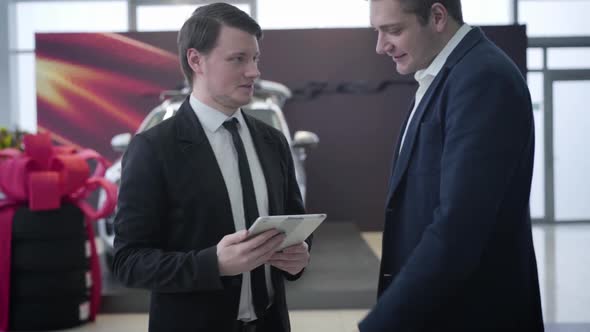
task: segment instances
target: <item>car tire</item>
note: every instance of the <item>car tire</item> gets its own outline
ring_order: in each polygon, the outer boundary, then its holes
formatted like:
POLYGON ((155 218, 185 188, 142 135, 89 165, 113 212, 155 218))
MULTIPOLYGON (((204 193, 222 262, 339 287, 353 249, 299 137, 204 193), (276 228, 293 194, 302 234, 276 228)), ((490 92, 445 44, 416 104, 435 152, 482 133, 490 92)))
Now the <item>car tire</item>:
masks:
POLYGON ((81 296, 51 296, 47 297, 39 296, 15 296, 11 297, 9 321, 9 331, 44 331, 71 328, 82 324, 88 321, 89 317, 89 298, 86 294, 81 296))
POLYGON ((11 258, 12 262, 12 268, 16 271, 64 271, 88 269, 89 265, 87 242, 86 238, 78 238, 76 239, 67 239, 56 241, 26 240, 21 240, 13 241, 11 258))
POLYGON ((11 296, 22 297, 27 297, 40 296, 44 297, 51 296, 83 296, 91 285, 90 271, 84 269, 79 270, 53 272, 23 271, 14 271, 11 274, 11 296))
POLYGON ((45 211, 31 211, 28 207, 24 206, 17 209, 13 218, 12 233, 13 240, 38 239, 48 240, 51 239, 66 239, 86 237, 87 234, 84 222, 84 216, 81 210, 77 207, 71 204, 64 204, 60 209, 45 211))

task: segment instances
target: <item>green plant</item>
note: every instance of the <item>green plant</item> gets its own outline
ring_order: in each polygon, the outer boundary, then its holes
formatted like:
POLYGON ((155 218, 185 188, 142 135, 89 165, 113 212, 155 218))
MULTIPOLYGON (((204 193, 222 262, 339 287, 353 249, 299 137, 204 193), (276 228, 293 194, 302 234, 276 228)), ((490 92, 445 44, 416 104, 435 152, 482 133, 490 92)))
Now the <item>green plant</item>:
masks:
POLYGON ((22 146, 23 136, 28 133, 20 130, 10 131, 6 128, 2 127, 0 130, 0 149, 11 148, 16 148, 22 150, 23 144, 22 146))

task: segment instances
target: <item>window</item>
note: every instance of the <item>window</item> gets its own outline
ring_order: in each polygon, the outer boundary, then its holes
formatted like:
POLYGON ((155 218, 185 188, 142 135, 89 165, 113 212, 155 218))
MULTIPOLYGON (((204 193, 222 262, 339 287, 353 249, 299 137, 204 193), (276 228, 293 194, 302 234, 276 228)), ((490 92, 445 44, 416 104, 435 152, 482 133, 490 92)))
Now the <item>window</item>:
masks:
POLYGON ((258 0, 258 21, 263 29, 331 28, 346 27, 369 27, 369 2, 360 0, 298 0, 288 1, 284 0, 280 1, 276 0, 258 0))
POLYGON ((543 49, 541 48, 528 48, 527 51, 527 68, 530 70, 542 70, 543 68, 544 62, 544 58, 543 49))
POLYGON ((16 51, 11 57, 11 62, 16 64, 16 76, 11 75, 12 85, 18 87, 17 91, 12 94, 13 102, 18 110, 18 117, 14 120, 20 128, 33 132, 37 130, 36 103, 35 57, 33 52, 35 48, 35 33, 40 32, 101 32, 126 31, 128 27, 128 5, 126 1, 28 1, 15 3, 16 29, 15 41, 11 42, 12 50, 16 51))
POLYGON ((534 165, 530 199, 530 210, 532 218, 545 218, 545 175, 544 132, 544 115, 543 110, 544 103, 543 74, 539 72, 529 72, 527 76, 527 81, 530 92, 533 105, 533 110, 535 130, 535 144, 534 165))
POLYGON ((71 1, 39 2, 20 2, 16 4, 16 50, 34 50, 34 32, 103 32, 126 31, 128 27, 127 1, 71 1))
MULTIPOLYGON (((184 22, 199 5, 143 5, 137 7, 137 31, 178 31, 184 22)), ((249 14, 251 14, 251 9, 249 4, 234 4, 235 6, 249 14)))
POLYGON ((590 86, 590 80, 568 81, 555 80, 553 84, 554 146, 555 196, 555 217, 557 221, 590 220, 590 206, 587 201, 590 196, 590 175, 588 171, 590 167, 590 159, 586 153, 581 152, 580 147, 590 140, 590 114, 586 106, 586 100, 590 86))
POLYGON ((15 55, 13 60, 16 65, 16 72, 18 80, 17 89, 13 95, 13 98, 16 97, 16 103, 18 106, 18 116, 15 120, 19 128, 29 132, 36 132, 37 128, 36 95, 35 57, 34 53, 25 53, 21 54, 15 55))
POLYGON ((571 48, 552 48, 548 49, 547 58, 548 56, 548 69, 586 69, 590 68, 590 47, 573 47, 571 48))
POLYGON ((519 22, 527 25, 527 33, 529 37, 569 36, 573 36, 590 35, 590 24, 587 23, 587 15, 590 11, 590 0, 531 0, 525 1, 521 0, 518 4, 519 12, 519 22))
POLYGON ((512 17, 512 0, 461 0, 464 21, 471 25, 500 25, 511 24, 513 20, 512 17))

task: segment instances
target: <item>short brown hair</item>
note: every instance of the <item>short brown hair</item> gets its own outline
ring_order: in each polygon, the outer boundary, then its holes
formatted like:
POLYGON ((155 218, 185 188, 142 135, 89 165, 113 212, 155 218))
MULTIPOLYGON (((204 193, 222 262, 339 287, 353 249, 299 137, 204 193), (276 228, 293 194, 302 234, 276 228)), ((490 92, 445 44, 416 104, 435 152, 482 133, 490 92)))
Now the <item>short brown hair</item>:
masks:
POLYGON ((259 41, 262 37, 262 31, 258 23, 246 13, 234 6, 224 3, 214 3, 197 8, 190 17, 185 22, 179 32, 177 41, 179 53, 179 59, 183 73, 190 86, 192 86, 193 74, 192 68, 189 65, 186 55, 188 48, 193 48, 204 54, 208 54, 215 46, 222 26, 224 25, 239 29, 254 35, 259 41))
POLYGON ((426 24, 426 23, 430 17, 430 11, 433 4, 438 3, 444 6, 447 10, 449 14, 458 24, 462 25, 464 22, 462 13, 461 0, 397 0, 401 4, 405 11, 409 13, 416 14, 419 20, 422 24, 426 24))

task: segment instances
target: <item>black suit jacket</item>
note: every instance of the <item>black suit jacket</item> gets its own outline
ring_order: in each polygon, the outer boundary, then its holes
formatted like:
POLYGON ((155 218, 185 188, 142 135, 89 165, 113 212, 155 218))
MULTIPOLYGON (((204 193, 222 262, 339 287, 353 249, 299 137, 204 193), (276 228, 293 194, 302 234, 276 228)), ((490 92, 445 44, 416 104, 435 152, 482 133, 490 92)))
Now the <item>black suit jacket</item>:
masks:
MULTIPOLYGON (((235 232, 230 203, 226 187, 211 146, 187 98, 175 116, 148 130, 135 136, 123 158, 121 182, 115 226, 115 253, 113 265, 114 274, 125 286, 151 289, 151 298, 149 331, 230 331, 237 319, 242 276, 220 277, 217 262, 216 245, 225 235, 235 232)), ((244 115, 265 175, 268 192, 270 215, 305 213, 296 179, 289 145, 281 132, 245 114, 244 115)), ((275 291, 274 305, 266 318, 270 322, 272 331, 290 331, 283 279, 299 278, 272 268, 272 280, 275 291)))
POLYGON ((386 209, 378 303, 360 325, 362 331, 543 331, 543 326, 536 262, 532 239, 529 211, 529 197, 533 167, 534 127, 531 102, 527 86, 518 69, 509 58, 486 38, 480 29, 475 28, 469 32, 452 53, 422 99, 408 128, 403 147, 392 172, 386 209))

